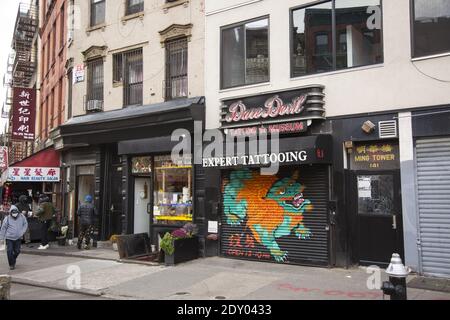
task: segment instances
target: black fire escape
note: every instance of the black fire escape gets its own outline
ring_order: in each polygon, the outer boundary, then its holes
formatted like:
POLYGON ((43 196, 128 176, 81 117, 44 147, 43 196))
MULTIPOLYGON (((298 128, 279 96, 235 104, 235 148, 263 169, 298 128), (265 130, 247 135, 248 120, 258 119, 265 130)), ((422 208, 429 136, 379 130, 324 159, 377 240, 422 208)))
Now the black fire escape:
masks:
POLYGON ((12 99, 14 87, 20 87, 30 88, 35 86, 33 79, 37 71, 37 53, 38 11, 36 6, 28 4, 21 3, 18 10, 12 42, 12 52, 8 58, 7 72, 4 77, 3 85, 6 87, 7 95, 5 104, 2 109, 2 117, 9 118, 9 129, 6 135, 7 145, 9 148, 9 163, 14 163, 23 159, 33 152, 33 142, 20 141, 11 139, 12 119, 13 115, 12 108, 12 99))

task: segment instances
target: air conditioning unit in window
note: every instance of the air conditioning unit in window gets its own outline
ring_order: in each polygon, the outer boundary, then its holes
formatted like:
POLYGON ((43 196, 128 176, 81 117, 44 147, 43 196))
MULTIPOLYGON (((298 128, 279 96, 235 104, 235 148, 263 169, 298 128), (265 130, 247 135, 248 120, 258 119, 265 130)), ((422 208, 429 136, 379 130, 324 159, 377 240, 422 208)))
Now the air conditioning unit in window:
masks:
POLYGON ((104 110, 103 109, 103 101, 101 100, 88 100, 86 106, 86 111, 91 112, 95 112, 104 110))

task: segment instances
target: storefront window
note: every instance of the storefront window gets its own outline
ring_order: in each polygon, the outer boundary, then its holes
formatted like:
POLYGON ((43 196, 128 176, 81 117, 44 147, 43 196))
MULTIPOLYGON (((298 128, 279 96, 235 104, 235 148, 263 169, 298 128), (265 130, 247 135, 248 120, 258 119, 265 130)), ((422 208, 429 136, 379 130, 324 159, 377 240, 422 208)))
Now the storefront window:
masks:
POLYGON ((151 168, 152 162, 151 157, 136 157, 132 159, 132 173, 135 174, 142 174, 151 173, 151 168))
POLYGON ((154 189, 154 197, 153 222, 156 224, 178 224, 192 221, 192 166, 189 158, 177 164, 172 161, 170 155, 165 156, 155 156, 154 161, 155 166, 154 189))

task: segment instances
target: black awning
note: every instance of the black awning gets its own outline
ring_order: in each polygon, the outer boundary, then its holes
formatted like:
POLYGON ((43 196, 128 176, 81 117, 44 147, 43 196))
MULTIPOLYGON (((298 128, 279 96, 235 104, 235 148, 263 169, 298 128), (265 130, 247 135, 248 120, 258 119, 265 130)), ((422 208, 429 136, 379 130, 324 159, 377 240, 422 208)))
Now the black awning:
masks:
POLYGON ((204 121, 204 97, 195 97, 197 98, 179 99, 162 103, 142 106, 133 106, 122 109, 104 112, 89 114, 73 118, 52 133, 52 137, 55 142, 55 148, 60 149, 81 146, 109 143, 113 143, 125 140, 129 140, 163 136, 170 136, 173 130, 180 128, 192 130, 194 125, 194 121, 204 121))
POLYGON ((247 141, 241 151, 236 143, 224 143, 223 148, 223 154, 219 155, 204 155, 203 162, 203 167, 213 167, 230 168, 238 166, 245 166, 252 167, 265 166, 271 163, 277 162, 281 165, 318 164, 332 164, 332 136, 324 134, 320 135, 297 137, 288 137, 279 139, 278 147, 274 146, 269 139, 266 145, 268 149, 263 151, 259 147, 257 152, 250 151, 250 145, 247 141), (227 154, 227 148, 234 151, 227 154))
POLYGON ((166 136, 162 137, 159 137, 143 139, 124 141, 119 142, 118 147, 118 155, 139 155, 153 153, 163 153, 170 152, 175 145, 179 143, 178 141, 171 141, 171 136, 166 136))

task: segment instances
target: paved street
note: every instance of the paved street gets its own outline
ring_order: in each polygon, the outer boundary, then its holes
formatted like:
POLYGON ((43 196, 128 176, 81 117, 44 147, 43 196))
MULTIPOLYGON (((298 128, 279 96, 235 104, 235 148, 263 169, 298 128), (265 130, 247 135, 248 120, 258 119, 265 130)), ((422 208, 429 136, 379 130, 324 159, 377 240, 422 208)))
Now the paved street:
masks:
MULTIPOLYGON (((369 290, 366 285, 368 275, 362 267, 349 270, 339 269, 328 269, 252 262, 219 258, 200 259, 174 267, 139 265, 114 261, 65 257, 32 255, 24 254, 20 256, 16 270, 10 272, 7 267, 6 257, 3 253, 0 258, 0 273, 12 275, 14 282, 12 292, 12 299, 98 299, 102 298, 119 299, 199 299, 203 300, 216 299, 285 299, 290 300, 297 299, 306 300, 319 299, 324 300, 347 299, 379 300, 384 298, 379 290, 369 290), (80 289, 76 288, 78 270, 80 275, 80 289), (29 287, 24 285, 33 284, 44 288, 29 287), (52 289, 68 290, 70 286, 72 293, 52 289), (79 295, 75 293, 83 293, 88 295, 79 295)), ((450 299, 450 293, 413 289, 408 289, 408 298, 413 299, 450 299)))

